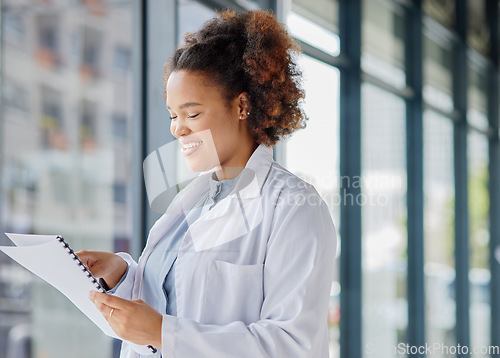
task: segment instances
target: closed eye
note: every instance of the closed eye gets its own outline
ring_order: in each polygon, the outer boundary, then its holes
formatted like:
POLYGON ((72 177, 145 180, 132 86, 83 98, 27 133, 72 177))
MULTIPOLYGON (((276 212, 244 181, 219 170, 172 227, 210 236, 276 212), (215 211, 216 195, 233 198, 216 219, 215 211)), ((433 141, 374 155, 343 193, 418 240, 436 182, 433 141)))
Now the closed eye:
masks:
POLYGON ((198 114, 192 115, 188 115, 188 118, 192 119, 197 117, 201 114, 199 112, 198 114))

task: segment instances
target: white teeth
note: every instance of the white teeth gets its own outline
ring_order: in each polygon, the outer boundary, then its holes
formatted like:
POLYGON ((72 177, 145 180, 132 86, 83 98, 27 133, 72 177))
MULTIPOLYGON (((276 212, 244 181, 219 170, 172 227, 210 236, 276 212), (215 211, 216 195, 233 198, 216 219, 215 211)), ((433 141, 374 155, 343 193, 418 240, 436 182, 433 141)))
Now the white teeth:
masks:
POLYGON ((183 148, 186 149, 187 149, 198 146, 199 145, 203 142, 201 141, 197 142, 193 142, 186 144, 183 145, 183 148))

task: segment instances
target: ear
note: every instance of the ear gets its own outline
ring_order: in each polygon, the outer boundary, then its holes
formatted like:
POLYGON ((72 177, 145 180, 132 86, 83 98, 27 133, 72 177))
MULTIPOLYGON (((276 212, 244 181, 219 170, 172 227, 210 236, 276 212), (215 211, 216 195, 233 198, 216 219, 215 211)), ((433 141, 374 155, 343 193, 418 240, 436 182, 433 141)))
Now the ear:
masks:
POLYGON ((247 92, 243 92, 238 95, 237 100, 238 104, 239 118, 241 120, 245 120, 247 119, 251 112, 251 108, 249 96, 247 92))

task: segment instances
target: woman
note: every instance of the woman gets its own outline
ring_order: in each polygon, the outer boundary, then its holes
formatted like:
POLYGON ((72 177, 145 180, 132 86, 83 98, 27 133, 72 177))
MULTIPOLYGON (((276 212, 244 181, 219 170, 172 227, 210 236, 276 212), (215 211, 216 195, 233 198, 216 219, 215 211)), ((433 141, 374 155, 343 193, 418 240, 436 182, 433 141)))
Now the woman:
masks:
POLYGON ((282 25, 270 14, 260 10, 238 14, 226 10, 207 23, 198 32, 186 35, 185 44, 176 51, 166 66, 166 103, 171 116, 171 132, 183 145, 182 152, 190 169, 201 173, 178 194, 165 213, 151 229, 146 247, 137 264, 128 254, 82 251, 79 255, 96 277, 102 277, 111 289, 108 293, 92 293, 91 298, 115 331, 123 340, 121 357, 141 357, 130 343, 158 347, 157 357, 328 357, 327 313, 336 242, 334 226, 327 207, 314 188, 273 161, 272 146, 280 139, 303 127, 306 119, 300 105, 304 95, 300 87, 301 74, 293 59, 299 50, 282 25), (216 160, 209 155, 212 142, 216 153, 216 160))

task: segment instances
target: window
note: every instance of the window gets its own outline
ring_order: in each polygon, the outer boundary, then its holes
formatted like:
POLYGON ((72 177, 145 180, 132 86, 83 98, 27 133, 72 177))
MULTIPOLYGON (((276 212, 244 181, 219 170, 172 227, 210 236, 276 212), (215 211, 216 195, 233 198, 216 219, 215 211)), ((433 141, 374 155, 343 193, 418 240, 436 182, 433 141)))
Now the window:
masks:
MULTIPOLYGON (((489 181, 489 141, 486 135, 471 128, 468 133, 467 141, 469 212, 469 256, 470 260, 469 271, 469 284, 470 304, 469 308, 471 341, 471 346, 482 347, 489 346, 491 334, 490 269, 489 259, 490 253, 489 210, 490 204, 489 181)), ((487 131, 489 127, 487 114, 488 108, 488 73, 487 69, 471 62, 469 71, 468 105, 467 120, 470 125, 483 131, 487 131)), ((480 358, 479 354, 472 353, 472 358, 480 358)))
POLYGON ((381 79, 394 86, 401 88, 405 87, 406 83, 406 78, 404 64, 404 53, 405 49, 404 32, 404 15, 399 8, 387 5, 387 2, 380 0, 363 0, 362 47, 362 69, 366 72, 381 79))
POLYGON ((118 139, 125 139, 128 137, 128 133, 127 126, 128 124, 126 116, 122 114, 114 114, 112 117, 112 132, 115 138, 118 139))
MULTIPOLYGON (((309 118, 307 122, 307 130, 300 130, 294 133, 283 145, 285 151, 284 155, 285 167, 290 171, 313 185, 327 204, 332 215, 337 231, 339 227, 339 155, 338 151, 339 141, 339 70, 307 56, 303 56, 299 63, 304 75, 304 87, 306 94, 304 109, 309 118)), ((331 357, 340 357, 339 349, 340 289, 338 266, 338 261, 335 267, 336 271, 332 285, 328 317, 331 357)))
POLYGON ((99 75, 101 56, 101 42, 103 34, 99 30, 85 26, 82 29, 82 34, 83 38, 82 43, 81 64, 81 73, 83 77, 91 77, 99 75))
POLYGON ((27 89, 27 86, 23 86, 22 84, 14 82, 11 78, 4 78, 3 83, 3 97, 5 106, 11 108, 25 112, 29 112, 30 108, 30 102, 29 93, 27 89))
POLYGON ((480 53, 485 56, 489 56, 490 38, 490 33, 487 21, 486 0, 467 0, 468 27, 467 36, 467 41, 470 46, 480 53))
POLYGON ((214 11, 194 0, 179 0, 178 13, 179 21, 177 22, 178 26, 178 40, 177 38, 178 44, 182 44, 184 41, 184 36, 186 32, 192 32, 198 30, 202 26, 205 21, 207 21, 213 17, 215 13, 214 11))
MULTIPOLYGON (((472 130, 468 134, 468 164, 469 216, 469 240, 470 262, 469 279, 470 305, 469 309, 470 317, 471 346, 486 347, 490 345, 490 328, 491 318, 490 295, 490 281, 489 248, 490 237, 489 228, 489 177, 488 170, 489 160, 488 137, 472 130)), ((473 355, 472 358, 481 358, 481 354, 473 355)))
POLYGON ((431 111, 425 111, 424 116, 424 248, 424 265, 426 301, 425 311, 426 319, 426 342, 442 344, 446 346, 456 346, 455 323, 455 259, 454 255, 455 243, 455 206, 454 158, 453 147, 454 140, 453 129, 453 123, 451 119, 441 116, 431 111))
POLYGON ((291 11, 287 14, 286 23, 291 34, 295 37, 333 56, 338 56, 340 52, 340 41, 338 35, 338 0, 322 0, 311 2, 300 0, 296 0, 292 2, 291 11))
POLYGON ((313 2, 302 0, 292 0, 292 13, 294 13, 301 17, 308 19, 313 23, 332 33, 338 33, 338 0, 320 0, 313 2))
MULTIPOLYGON (((346 209, 346 227, 361 228, 361 252, 338 252, 345 257, 361 257, 361 282, 352 278, 346 284, 362 285, 362 310, 355 313, 354 336, 363 342, 361 357, 397 358, 392 348, 409 338, 408 320, 423 312, 408 311, 408 219, 407 201, 423 208, 423 241, 424 267, 416 267, 417 276, 423 271, 425 322, 423 333, 428 344, 457 345, 457 333, 469 329, 470 347, 498 346, 498 332, 491 332, 491 323, 499 302, 490 302, 498 271, 490 269, 490 241, 496 238, 489 218, 498 191, 488 169, 499 167, 489 156, 491 146, 498 150, 498 118, 488 118, 490 105, 498 105, 499 98, 488 82, 499 75, 498 65, 488 59, 493 37, 488 23, 493 2, 500 14, 500 4, 491 0, 422 0, 423 24, 410 23, 419 4, 411 0, 361 0, 361 23, 347 33, 339 33, 339 22, 349 1, 327 0, 209 0, 143 1, 147 9, 145 15, 134 0, 58 0, 33 1, 1 0, 2 103, 0 141, 0 224, 2 232, 57 233, 64 235, 75 249, 140 252, 149 225, 157 218, 142 203, 139 173, 142 152, 171 138, 164 118, 166 111, 162 95, 162 64, 188 31, 196 31, 221 8, 254 8, 271 6, 306 52, 299 61, 305 76, 305 111, 310 117, 306 128, 275 147, 276 158, 289 170, 313 184, 328 205, 336 226, 340 230, 340 184, 361 186, 359 197, 343 198, 344 203, 360 206, 352 211, 346 209), (359 101, 355 90, 348 99, 339 95, 341 78, 356 86, 358 69, 362 71, 361 108, 361 145, 348 153, 340 153, 339 110, 359 101), (414 191, 407 192, 407 148, 412 155, 423 149, 423 181, 423 197, 414 197, 414 191), (459 262, 455 262, 456 240, 466 238, 454 229, 467 219, 469 228, 469 277, 455 278, 459 262), (406 53, 413 53, 415 43, 405 39, 423 33, 423 78, 411 78, 406 53), (408 148, 406 122, 423 114, 423 148, 408 148), (468 278, 469 290, 469 323, 456 317, 457 293, 468 278), (361 154, 361 178, 339 178, 339 158, 356 161, 361 154), (340 46, 361 34, 361 70, 340 46), (407 111, 419 107, 420 95, 406 83, 418 84, 423 80, 423 112, 406 119, 407 111), (468 218, 463 211, 454 212, 466 179, 468 194, 468 218), (463 119, 462 109, 467 110, 467 153, 457 119, 463 119), (457 177, 455 163, 467 163, 468 172, 457 177), (459 37, 456 24, 467 23, 465 42, 459 37), (138 47, 140 43, 151 44, 158 36, 166 38, 159 46, 138 47), (146 77, 134 66, 146 58, 146 77), (461 88, 460 76, 467 76, 468 89, 461 88), (140 24, 147 19, 148 32, 142 35, 140 24), (467 52, 465 69, 460 56, 467 52), (458 5, 465 5, 465 13, 458 12, 458 5)), ((0 253, 0 357, 32 358, 37 357, 66 358, 69 350, 74 358, 92 357, 117 358, 120 344, 104 335, 60 294, 0 253)), ((339 336, 340 304, 341 281, 337 271, 331 289, 328 323, 331 358, 340 358, 339 336)), ((167 175, 186 175, 175 157, 167 175)), ((0 234, 0 246, 7 240, 0 234)))
POLYGON ((66 134, 64 133, 64 129, 61 104, 62 100, 62 96, 59 91, 53 89, 45 86, 40 87, 41 102, 40 125, 42 132, 41 139, 42 137, 42 146, 46 148, 66 149, 68 144, 66 134))
POLYGON ((131 61, 130 55, 130 51, 129 49, 122 46, 118 46, 115 48, 114 59, 114 66, 115 68, 123 71, 127 71, 130 69, 131 61))
POLYGON ((405 104, 402 99, 369 84, 362 85, 362 175, 360 179, 361 194, 354 205, 360 205, 362 209, 362 261, 363 337, 365 344, 370 350, 362 350, 368 358, 371 350, 388 352, 388 347, 395 347, 401 342, 405 342, 406 327, 408 323, 406 283, 407 262, 406 155, 406 121, 405 104))
POLYGON ((487 131, 489 126, 487 115, 487 100, 488 86, 487 88, 488 73, 487 69, 473 64, 470 64, 468 68, 469 83, 468 90, 468 106, 467 119, 469 124, 481 130, 487 131))
POLYGON ((35 27, 37 27, 38 47, 34 49, 39 63, 42 67, 50 68, 57 67, 60 61, 59 54, 59 33, 58 24, 59 18, 55 15, 39 15, 36 19, 35 27))
POLYGON ((81 104, 80 131, 79 130, 80 138, 80 144, 84 150, 91 150, 95 147, 97 138, 97 116, 96 103, 94 103, 84 100, 81 104))
POLYGON ((445 44, 441 44, 438 39, 433 38, 431 34, 425 31, 423 40, 424 54, 423 66, 424 74, 424 80, 423 95, 425 102, 443 111, 451 113, 454 109, 453 96, 453 80, 451 70, 453 57, 451 48, 445 44))
POLYGON ((57 51, 59 46, 58 41, 58 35, 57 30, 58 18, 54 15, 40 15, 37 20, 38 20, 38 39, 40 47, 53 51, 57 51))
POLYGON ((8 16, 4 16, 3 21, 4 19, 4 26, 7 40, 11 40, 13 44, 24 41, 26 34, 26 30, 25 26, 24 19, 19 13, 13 13, 8 16))
POLYGON ((454 28, 455 22, 455 0, 423 0, 423 9, 426 14, 439 22, 446 27, 450 29, 454 28))
MULTIPOLYGON (((1 153, 2 160, 0 170, 2 174, 0 224, 2 232, 12 232, 63 235, 75 250, 86 249, 112 251, 116 248, 128 250, 137 223, 130 200, 133 188, 130 169, 134 151, 132 139, 123 134, 123 128, 130 128, 137 101, 133 96, 135 84, 132 80, 116 83, 108 71, 101 71, 104 58, 112 67, 115 48, 122 46, 130 51, 130 56, 138 51, 133 40, 137 29, 133 17, 134 2, 116 4, 106 1, 106 12, 88 12, 76 1, 47 1, 21 6, 17 0, 2 0, 2 19, 11 19, 11 28, 24 29, 26 51, 21 51, 13 41, 2 41, 2 72, 10 75, 2 80, 2 100, 10 110, 2 110, 1 153), (119 142, 111 130, 113 108, 120 108, 119 142), (91 70, 93 82, 82 81, 81 66, 91 70), (74 41, 77 51, 71 51, 74 41)), ((0 253, 0 357, 30 358, 35 357, 68 358, 68 351, 73 358, 117 356, 118 347, 60 293, 0 253)), ((135 77, 130 63, 122 69, 130 80, 135 77)), ((8 244, 2 234, 0 244, 8 244)))
POLYGON ((115 183, 113 187, 114 193, 114 201, 116 204, 120 204, 122 205, 126 204, 127 198, 127 190, 126 186, 122 183, 115 183))

